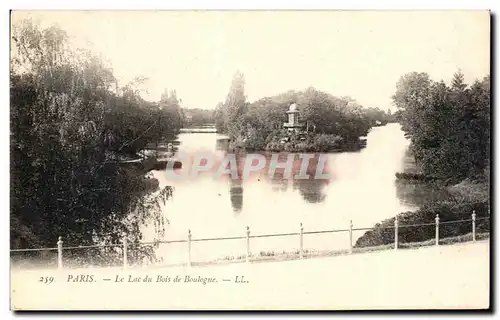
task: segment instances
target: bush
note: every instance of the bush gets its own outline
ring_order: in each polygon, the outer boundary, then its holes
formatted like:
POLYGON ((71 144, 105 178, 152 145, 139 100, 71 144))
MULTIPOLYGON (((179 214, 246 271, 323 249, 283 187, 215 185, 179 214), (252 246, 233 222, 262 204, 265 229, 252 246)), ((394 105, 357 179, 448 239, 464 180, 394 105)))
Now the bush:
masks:
POLYGON ((336 151, 342 148, 342 139, 340 136, 327 134, 315 134, 311 133, 298 135, 294 133, 290 134, 279 131, 267 138, 266 150, 280 152, 278 151, 297 152, 323 152, 336 151), (283 143, 283 139, 289 140, 283 143))
POLYGON ((326 134, 321 134, 312 138, 310 142, 311 149, 315 149, 313 150, 309 150, 307 151, 312 151, 325 152, 333 150, 339 147, 340 147, 340 143, 343 139, 339 136, 326 134))
MULTIPOLYGON (((414 212, 405 212, 398 215, 399 222, 398 239, 401 243, 426 241, 435 237, 435 217, 439 213, 440 221, 440 237, 442 238, 463 235, 471 232, 471 222, 467 221, 458 223, 446 223, 453 221, 471 219, 471 215, 474 209, 476 213, 476 232, 489 232, 490 228, 490 220, 481 218, 489 217, 488 202, 470 202, 444 201, 435 203, 429 204, 414 212), (421 226, 410 226, 417 224, 421 226)), ((372 230, 368 231, 356 241, 355 247, 365 247, 383 245, 394 243, 394 222, 395 218, 390 218, 376 224, 372 230)))

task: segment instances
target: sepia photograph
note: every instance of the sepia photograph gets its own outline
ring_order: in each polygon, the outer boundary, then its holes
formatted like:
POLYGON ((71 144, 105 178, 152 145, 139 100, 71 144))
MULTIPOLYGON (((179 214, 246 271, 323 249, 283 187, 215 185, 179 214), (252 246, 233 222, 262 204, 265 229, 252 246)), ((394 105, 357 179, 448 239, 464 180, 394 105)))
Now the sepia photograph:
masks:
POLYGON ((14 311, 66 310, 327 310, 489 310, 491 306, 490 194, 491 142, 491 12, 487 10, 345 10, 155 10, 114 10, 58 11, 14 10, 10 11, 10 204, 10 308, 14 311))

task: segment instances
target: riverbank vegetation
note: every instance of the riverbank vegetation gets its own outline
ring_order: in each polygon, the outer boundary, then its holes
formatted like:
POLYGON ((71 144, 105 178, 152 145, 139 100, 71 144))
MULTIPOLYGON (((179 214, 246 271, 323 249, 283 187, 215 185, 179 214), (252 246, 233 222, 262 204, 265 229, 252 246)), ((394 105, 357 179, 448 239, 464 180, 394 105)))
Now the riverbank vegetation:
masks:
POLYGON ((403 172, 399 172, 395 174, 397 180, 403 180, 415 182, 432 182, 438 180, 438 178, 434 176, 428 175, 421 173, 403 172))
MULTIPOLYGON (((400 226, 398 232, 398 242, 403 243, 420 242, 435 238, 435 217, 439 213, 440 221, 440 238, 454 237, 470 233, 472 228, 471 216, 474 211, 476 214, 476 232, 481 233, 489 232, 490 228, 490 221, 484 218, 489 217, 489 208, 488 203, 481 201, 437 201, 439 202, 430 203, 415 211, 410 211, 402 213, 398 215, 398 223, 400 226), (467 220, 462 222, 451 222, 465 220, 467 220)), ((393 217, 375 225, 373 229, 368 231, 356 241, 355 247, 370 247, 394 243, 394 222, 395 218, 393 217)))
MULTIPOLYGON (((435 215, 439 214, 441 221, 452 220, 470 219, 474 209, 478 217, 484 218, 478 226, 480 232, 489 232, 489 218, 490 175, 490 76, 477 80, 470 86, 464 83, 464 75, 459 71, 454 76, 450 86, 442 81, 432 81, 427 73, 408 73, 399 80, 393 100, 399 110, 399 120, 406 135, 411 141, 410 149, 418 172, 405 172, 396 174, 397 179, 411 183, 431 182, 439 185, 450 193, 451 199, 430 203, 416 211, 399 214, 401 224, 433 223, 435 215)), ((394 237, 393 232, 385 227, 393 226, 394 218, 382 222, 358 240, 357 246, 377 245, 390 243, 394 237)), ((400 229, 400 237, 405 241, 422 241, 433 237, 435 225, 417 229, 400 229)), ((457 225, 451 224, 440 227, 441 236, 454 236, 464 234, 471 231, 471 222, 457 225)))
POLYGON ((140 98, 139 80, 120 87, 112 71, 97 55, 71 47, 70 40, 64 31, 56 27, 43 29, 28 20, 13 27, 12 46, 12 66, 10 75, 11 187, 10 239, 12 248, 53 247, 61 235, 66 245, 88 245, 98 243, 121 243, 122 235, 127 233, 132 252, 141 252, 132 248, 142 236, 138 228, 148 218, 159 217, 159 204, 173 194, 170 186, 160 190, 158 182, 147 173, 149 169, 143 166, 125 167, 120 164, 120 158, 134 156, 149 144, 176 135, 182 124, 182 115, 175 91, 163 95, 160 102, 150 102, 140 98))
POLYGON ((376 108, 364 108, 350 97, 336 97, 328 93, 317 90, 312 87, 302 91, 291 90, 271 97, 266 97, 251 103, 246 101, 243 74, 237 72, 234 77, 226 101, 217 106, 215 114, 215 120, 218 132, 228 134, 233 147, 244 148, 248 150, 299 151, 335 151, 351 149, 359 142, 359 138, 367 135, 371 127, 386 124, 395 120, 392 114, 376 108), (303 125, 302 135, 289 135, 282 125, 288 121, 286 112, 292 103, 297 103, 300 121, 303 125))
POLYGON ((397 84, 397 91, 393 97, 393 101, 400 111, 400 122, 405 133, 411 140, 413 157, 424 175, 435 176, 448 184, 457 183, 467 178, 477 179, 485 181, 489 180, 490 154, 490 80, 489 76, 475 82, 470 86, 464 83, 464 75, 457 71, 450 86, 442 81, 438 82, 432 81, 426 73, 411 73, 402 77, 397 84))
POLYGON ((214 110, 211 110, 196 108, 187 109, 189 108, 183 108, 183 127, 187 128, 200 127, 205 127, 215 125, 214 110))
MULTIPOLYGON (((300 250, 275 250, 261 251, 255 254, 250 254, 250 262, 255 263, 261 262, 284 261, 326 257, 343 256, 351 254, 348 249, 330 250, 324 250, 304 249, 301 259, 300 250)), ((242 263, 246 261, 246 255, 237 255, 235 256, 227 256, 210 261, 198 262, 193 262, 192 265, 197 266, 215 265, 219 264, 238 263, 242 263)), ((360 254, 390 250, 394 250, 394 243, 389 243, 391 244, 371 246, 353 248, 352 254, 360 254)), ((439 245, 452 245, 472 241, 472 234, 468 233, 463 235, 440 238, 439 245)), ((416 242, 409 242, 399 243, 398 248, 400 250, 421 248, 435 246, 435 239, 416 242)), ((476 241, 487 241, 491 235, 487 232, 485 233, 476 233, 476 241)))

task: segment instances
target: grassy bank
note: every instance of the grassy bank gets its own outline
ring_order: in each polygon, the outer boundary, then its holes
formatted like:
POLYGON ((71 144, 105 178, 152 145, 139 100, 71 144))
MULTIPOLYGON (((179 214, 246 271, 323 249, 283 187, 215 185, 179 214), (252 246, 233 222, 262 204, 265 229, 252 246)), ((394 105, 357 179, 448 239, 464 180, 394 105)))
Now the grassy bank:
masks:
MULTIPOLYGON (((429 204, 414 212, 405 212, 398 215, 399 231, 399 239, 401 243, 419 242, 434 238, 435 232, 435 218, 438 214, 440 218, 440 234, 443 238, 459 236, 470 233, 472 227, 471 216, 474 210, 476 213, 476 233, 489 232, 490 226, 488 208, 488 202, 463 202, 443 201, 429 204)), ((389 218, 375 225, 373 229, 368 231, 357 240, 355 247, 370 247, 394 243, 394 230, 393 230, 395 218, 389 218)))
MULTIPOLYGON (((440 234, 442 238, 461 236, 471 232, 472 224, 472 213, 476 212, 476 233, 490 232, 489 193, 489 184, 483 181, 474 181, 466 179, 458 184, 449 186, 441 185, 442 190, 446 190, 450 199, 433 201, 424 205, 416 211, 403 212, 398 215, 399 233, 400 242, 421 242, 434 237, 435 231, 435 218, 439 214, 440 222, 440 234)), ((390 244, 394 243, 394 229, 395 216, 376 224, 373 229, 367 232, 357 240, 356 247, 370 247, 390 244)), ((404 173, 405 178, 417 178, 418 182, 422 182, 422 175, 417 173, 404 173)))
MULTIPOLYGON (((300 259, 300 253, 298 249, 293 251, 262 251, 257 254, 250 255, 250 261, 253 263, 271 261, 287 261, 300 259)), ((303 259, 314 258, 329 257, 345 255, 349 254, 349 250, 304 250, 303 259)), ((194 262, 193 266, 201 266, 219 264, 238 263, 242 263, 246 261, 245 255, 241 255, 237 256, 228 256, 211 261, 201 262, 194 262)), ((472 233, 440 239, 439 244, 442 245, 450 245, 472 241, 472 233)), ((402 250, 409 249, 415 249, 423 247, 435 246, 435 239, 429 239, 428 240, 417 242, 399 243, 398 248, 402 250)), ((353 254, 360 254, 364 253, 388 250, 394 250, 394 243, 370 247, 353 248, 353 254)), ((476 241, 482 241, 490 238, 489 232, 485 232, 481 233, 476 233, 476 241)))

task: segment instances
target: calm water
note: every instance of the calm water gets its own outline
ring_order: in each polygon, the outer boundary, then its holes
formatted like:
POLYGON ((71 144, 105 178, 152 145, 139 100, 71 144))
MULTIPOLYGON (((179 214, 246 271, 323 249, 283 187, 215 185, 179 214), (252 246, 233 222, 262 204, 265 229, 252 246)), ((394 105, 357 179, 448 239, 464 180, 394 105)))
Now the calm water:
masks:
MULTIPOLYGON (((272 179, 267 178, 266 173, 248 180, 216 179, 209 173, 192 179, 180 181, 170 181, 165 172, 157 171, 153 173, 162 186, 171 184, 175 188, 173 198, 168 201, 164 209, 164 214, 168 221, 163 239, 186 239, 189 228, 194 238, 245 236, 246 225, 253 235, 261 234, 298 232, 302 222, 305 231, 335 229, 347 229, 351 219, 355 228, 371 227, 376 223, 404 211, 415 210, 434 193, 426 188, 396 183, 394 173, 402 171, 408 164, 404 157, 410 142, 404 137, 399 124, 390 124, 385 126, 373 128, 367 137, 367 148, 357 152, 331 153, 327 155, 326 168, 333 178, 326 180, 301 180, 281 179, 278 174, 272 179)), ((179 151, 191 153, 201 150, 213 152, 219 160, 226 154, 224 136, 207 133, 185 133, 179 135, 179 151)), ((233 255, 242 255, 246 252, 245 240, 193 242, 193 260, 202 260, 233 255)), ((287 251, 296 250, 300 244, 298 236, 251 239, 251 250, 255 255, 262 251, 287 251)), ((348 233, 305 235, 303 246, 307 249, 340 249, 348 247, 348 233)), ((160 246, 158 253, 168 262, 185 261, 187 255, 186 244, 166 244, 160 246)), ((145 239, 154 238, 154 227, 150 225, 145 228, 145 239)), ((363 232, 358 230, 354 235, 353 243, 363 232)), ((239 166, 244 155, 240 155, 239 166)))

